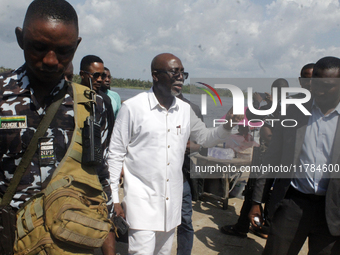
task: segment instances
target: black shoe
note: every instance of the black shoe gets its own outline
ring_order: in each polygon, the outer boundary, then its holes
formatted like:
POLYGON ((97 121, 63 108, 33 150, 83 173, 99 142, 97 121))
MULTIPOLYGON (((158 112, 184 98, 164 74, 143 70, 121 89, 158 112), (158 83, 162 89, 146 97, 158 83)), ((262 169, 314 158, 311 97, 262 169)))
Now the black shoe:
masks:
POLYGON ((263 229, 259 229, 255 228, 252 226, 250 226, 249 231, 255 235, 260 237, 264 239, 267 239, 268 238, 268 234, 266 233, 264 233, 263 229))
POLYGON ((220 230, 223 234, 236 236, 238 237, 245 238, 247 237, 247 233, 244 233, 239 231, 235 229, 235 225, 225 225, 220 228, 220 230))

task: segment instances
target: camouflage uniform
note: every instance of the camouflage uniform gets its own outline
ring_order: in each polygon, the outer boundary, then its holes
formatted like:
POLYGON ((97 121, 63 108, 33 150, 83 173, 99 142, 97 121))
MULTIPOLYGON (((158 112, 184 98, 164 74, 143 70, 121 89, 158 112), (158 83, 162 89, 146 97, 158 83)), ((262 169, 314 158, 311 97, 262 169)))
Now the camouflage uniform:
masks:
MULTIPOLYGON (((44 108, 40 107, 36 99, 33 94, 34 92, 29 83, 25 65, 12 72, 0 74, 0 184, 0 197, 4 194, 15 171, 38 125, 45 113, 46 108, 51 104, 53 98, 64 86, 68 86, 64 100, 59 108, 44 137, 54 137, 46 140, 53 141, 54 151, 54 159, 48 164, 40 163, 38 149, 35 154, 18 187, 15 195, 11 203, 12 207, 17 208, 32 196, 46 187, 54 171, 64 156, 72 138, 74 127, 73 92, 71 86, 63 80, 56 86, 46 100, 44 108)), ((108 132, 107 114, 105 106, 101 97, 97 95, 96 117, 101 126, 102 140, 102 144, 105 158, 107 154, 109 142, 107 138, 108 132)), ((109 199, 108 205, 110 211, 112 206, 111 191, 109 185, 109 174, 107 165, 104 162, 103 165, 97 169, 100 181, 109 199)))

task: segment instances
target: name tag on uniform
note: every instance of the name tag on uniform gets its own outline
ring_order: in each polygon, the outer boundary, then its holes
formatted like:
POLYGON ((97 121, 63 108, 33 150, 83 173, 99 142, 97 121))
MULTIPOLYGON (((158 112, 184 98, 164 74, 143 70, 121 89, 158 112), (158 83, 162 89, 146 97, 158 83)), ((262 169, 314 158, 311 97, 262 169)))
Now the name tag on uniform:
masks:
POLYGON ((44 138, 39 138, 39 160, 40 166, 44 166, 53 165, 55 162, 56 157, 55 157, 54 138, 55 137, 42 137, 44 138))
POLYGON ((16 116, 0 116, 0 129, 18 129, 27 128, 27 116, 23 115, 18 115, 16 116))

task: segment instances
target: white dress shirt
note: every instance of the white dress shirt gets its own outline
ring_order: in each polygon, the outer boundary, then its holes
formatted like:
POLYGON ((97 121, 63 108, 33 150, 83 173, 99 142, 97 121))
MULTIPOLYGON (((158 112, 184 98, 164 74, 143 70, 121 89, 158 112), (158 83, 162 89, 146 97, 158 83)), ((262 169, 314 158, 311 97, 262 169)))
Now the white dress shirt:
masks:
POLYGON ((190 135, 197 143, 207 147, 213 147, 230 133, 221 126, 214 129, 207 129, 202 121, 192 111, 190 105, 175 97, 171 106, 168 110, 160 105, 151 88, 148 92, 144 92, 124 102, 118 114, 115 124, 110 143, 108 160, 112 192, 114 203, 119 203, 118 188, 120 173, 124 166, 124 194, 123 205, 130 228, 138 230, 169 231, 181 223, 181 213, 183 182, 182 167, 186 145, 190 135))

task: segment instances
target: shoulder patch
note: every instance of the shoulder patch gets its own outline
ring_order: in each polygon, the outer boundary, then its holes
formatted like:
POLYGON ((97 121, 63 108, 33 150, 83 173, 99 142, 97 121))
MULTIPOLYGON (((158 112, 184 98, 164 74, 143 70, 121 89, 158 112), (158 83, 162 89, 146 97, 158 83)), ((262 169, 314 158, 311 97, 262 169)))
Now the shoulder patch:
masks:
POLYGON ((16 116, 0 116, 0 129, 18 129, 27 128, 27 116, 25 115, 18 115, 16 116))

